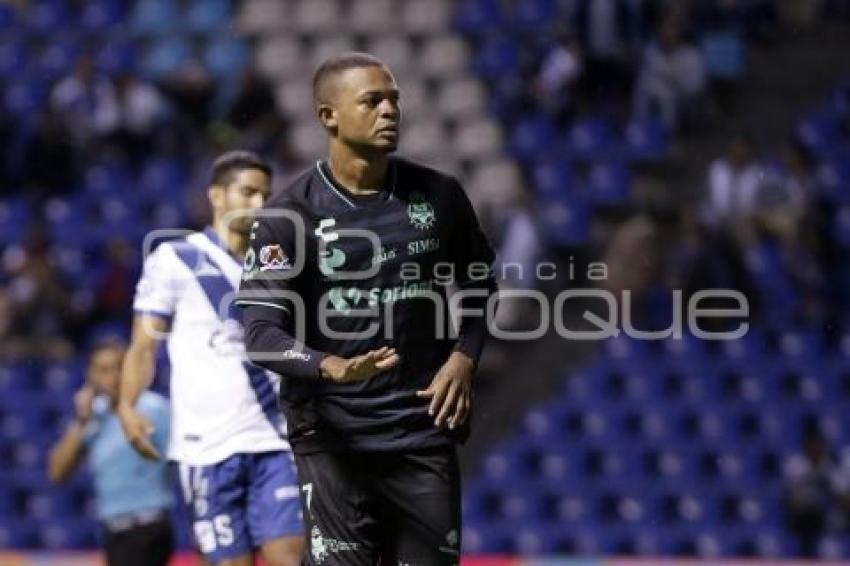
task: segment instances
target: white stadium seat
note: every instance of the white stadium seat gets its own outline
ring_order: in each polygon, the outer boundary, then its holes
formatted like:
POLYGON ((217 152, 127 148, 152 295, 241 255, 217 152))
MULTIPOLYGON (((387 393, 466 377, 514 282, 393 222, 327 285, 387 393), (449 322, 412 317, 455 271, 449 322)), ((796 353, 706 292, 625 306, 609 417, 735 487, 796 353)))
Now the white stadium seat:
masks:
POLYGON ((290 130, 290 146, 297 157, 308 164, 321 158, 327 153, 327 138, 326 134, 322 129, 317 119, 311 116, 295 123, 290 130))
POLYGON ((467 44, 460 38, 450 35, 443 35, 430 38, 424 44, 420 58, 420 68, 426 76, 437 78, 451 78, 468 72, 469 53, 467 44))
POLYGON ((427 119, 420 122, 409 123, 404 126, 402 132, 401 149, 403 153, 417 159, 427 162, 431 162, 433 157, 438 154, 448 141, 441 123, 434 119, 427 119))
POLYGON ((344 21, 340 3, 336 0, 300 0, 295 7, 293 18, 293 28, 300 33, 327 33, 341 28, 344 21))
POLYGON ((260 41, 256 53, 256 64, 262 73, 274 81, 278 81, 289 75, 294 75, 304 72, 305 68, 303 51, 298 41, 289 35, 281 35, 267 38, 260 41))
POLYGON ((297 79, 289 80, 285 80, 279 83, 276 90, 276 98, 278 109, 286 116, 292 118, 302 118, 314 115, 314 107, 312 99, 312 86, 309 80, 300 77, 297 79))
POLYGON ((486 159, 500 155, 503 144, 502 129, 492 120, 485 118, 479 118, 469 122, 465 122, 459 125, 452 141, 453 147, 460 157, 468 159, 486 159))
POLYGON ((348 16, 346 20, 346 29, 359 33, 376 34, 386 33, 393 30, 396 20, 396 10, 397 2, 393 0, 351 0, 348 16))
POLYGON ((406 37, 395 35, 385 35, 376 37, 366 42, 365 51, 374 55, 383 61, 393 72, 397 79, 404 76, 409 76, 415 74, 416 69, 412 46, 410 41, 406 37))
POLYGON ((440 85, 436 99, 436 109, 442 116, 455 118, 474 116, 482 113, 486 106, 486 94, 480 81, 468 77, 445 81, 440 85))
POLYGON ((403 4, 401 10, 401 19, 402 28, 409 33, 420 34, 430 34, 442 32, 449 28, 453 9, 451 3, 445 0, 406 0, 403 4))
POLYGON ((242 33, 250 35, 258 35, 278 32, 286 27, 291 13, 291 4, 282 0, 248 0, 242 5, 237 22, 237 29, 242 33))
POLYGON ((355 45, 351 38, 337 34, 319 39, 318 39, 311 50, 309 58, 310 66, 313 71, 319 67, 323 61, 332 56, 338 55, 345 52, 355 50, 355 45))

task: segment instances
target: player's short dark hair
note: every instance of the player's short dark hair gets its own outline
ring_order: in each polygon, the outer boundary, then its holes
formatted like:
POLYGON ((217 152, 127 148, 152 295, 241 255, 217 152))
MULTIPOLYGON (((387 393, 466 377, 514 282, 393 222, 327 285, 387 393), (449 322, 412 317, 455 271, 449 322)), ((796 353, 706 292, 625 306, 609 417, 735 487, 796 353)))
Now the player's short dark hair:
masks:
POLYGON ((254 152, 243 150, 235 150, 224 153, 217 157, 212 166, 212 175, 211 184, 215 185, 226 186, 231 182, 234 174, 247 169, 255 169, 264 172, 267 176, 272 177, 272 169, 268 162, 254 152))
POLYGON ((342 72, 352 68, 375 67, 384 67, 385 65, 380 59, 370 54, 362 52, 347 52, 334 56, 330 57, 321 64, 316 71, 313 78, 313 96, 314 104, 318 105, 320 101, 320 91, 328 79, 342 72))

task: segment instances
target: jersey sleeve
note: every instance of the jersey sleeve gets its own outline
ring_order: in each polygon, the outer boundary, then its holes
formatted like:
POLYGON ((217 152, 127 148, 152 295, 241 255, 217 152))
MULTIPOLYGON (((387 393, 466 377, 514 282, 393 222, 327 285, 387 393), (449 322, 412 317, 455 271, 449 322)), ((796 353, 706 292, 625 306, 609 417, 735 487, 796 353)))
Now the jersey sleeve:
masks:
POLYGON ((168 319, 173 316, 179 293, 180 283, 177 278, 180 270, 174 268, 175 257, 169 243, 163 243, 154 250, 146 259, 143 266, 142 274, 137 284, 133 307, 136 315, 148 315, 168 319))
POLYGON ((461 290, 470 293, 459 302, 463 310, 471 313, 478 312, 486 314, 467 314, 461 318, 458 336, 454 349, 467 355, 477 364, 482 352, 488 333, 486 307, 490 296, 498 290, 493 271, 493 265, 495 254, 487 238, 481 229, 477 216, 471 203, 459 183, 455 181, 452 187, 454 219, 450 248, 452 252, 451 260, 454 265, 457 285, 461 290))
POLYGON ((243 309, 243 320, 245 328, 245 345, 249 359, 255 364, 285 377, 308 378, 317 378, 321 375, 319 365, 326 354, 309 348, 295 332, 297 317, 306 316, 298 291, 298 284, 305 266, 303 229, 299 237, 298 223, 291 217, 265 217, 257 220, 253 225, 243 267, 243 274, 235 304, 243 309), (303 241, 299 246, 298 237, 303 241))

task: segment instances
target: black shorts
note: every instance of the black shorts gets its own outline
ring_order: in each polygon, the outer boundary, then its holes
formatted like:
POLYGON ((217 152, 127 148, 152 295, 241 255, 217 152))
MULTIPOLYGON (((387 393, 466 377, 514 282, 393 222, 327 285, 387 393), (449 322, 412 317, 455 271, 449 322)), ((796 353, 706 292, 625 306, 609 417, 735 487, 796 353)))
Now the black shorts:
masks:
POLYGON ((307 537, 309 546, 303 564, 321 566, 376 566, 454 566, 459 563, 460 535, 460 480, 456 452, 453 446, 427 450, 393 453, 319 452, 295 455, 298 471, 307 537))
POLYGON ((169 519, 164 518, 147 524, 134 526, 118 531, 105 528, 104 532, 106 560, 107 566, 167 566, 174 549, 174 544, 171 524, 169 519))

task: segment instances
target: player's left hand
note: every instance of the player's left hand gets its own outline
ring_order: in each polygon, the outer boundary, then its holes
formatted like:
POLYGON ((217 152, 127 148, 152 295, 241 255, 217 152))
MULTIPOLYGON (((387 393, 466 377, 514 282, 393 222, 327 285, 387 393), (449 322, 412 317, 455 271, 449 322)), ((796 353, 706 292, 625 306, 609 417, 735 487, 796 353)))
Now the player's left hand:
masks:
POLYGON ((471 384, 474 367, 474 361, 462 352, 454 351, 437 373, 427 389, 418 391, 417 395, 421 398, 430 398, 429 415, 436 415, 435 426, 442 427, 447 424, 450 430, 462 424, 467 418, 471 404, 471 384))

